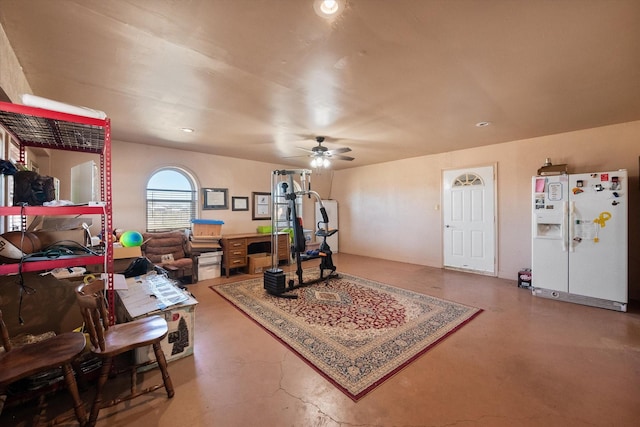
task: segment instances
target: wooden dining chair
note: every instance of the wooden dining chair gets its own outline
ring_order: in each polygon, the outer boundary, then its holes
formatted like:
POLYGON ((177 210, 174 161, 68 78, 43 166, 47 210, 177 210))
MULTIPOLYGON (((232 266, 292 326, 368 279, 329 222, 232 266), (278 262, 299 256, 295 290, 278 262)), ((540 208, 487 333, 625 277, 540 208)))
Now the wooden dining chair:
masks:
MULTIPOLYGON (((18 347, 14 347, 9 337, 9 333, 2 318, 2 314, 0 310, 0 332, 2 344, 5 350, 4 354, 0 354, 0 414, 2 412, 6 398, 7 389, 10 384, 38 373, 48 372, 61 367, 66 386, 73 400, 75 416, 81 426, 85 426, 87 415, 83 403, 80 398, 74 372, 71 364, 83 353, 86 343, 84 334, 76 332, 63 333, 44 340, 31 343, 18 347)), ((33 422, 34 426, 38 424, 43 413, 45 395, 41 394, 40 403, 33 422)), ((56 419, 52 423, 60 420, 56 419)))
POLYGON ((76 288, 77 301, 82 313, 85 324, 85 331, 90 337, 92 353, 102 359, 102 366, 98 379, 96 395, 92 404, 87 426, 94 426, 97 420, 100 409, 113 406, 123 402, 154 391, 164 386, 168 397, 172 398, 174 394, 172 382, 168 372, 166 359, 160 343, 166 336, 168 332, 168 326, 166 321, 162 316, 154 315, 115 325, 109 325, 107 305, 104 295, 104 282, 100 280, 87 281, 76 288), (112 370, 114 357, 137 348, 152 344, 157 363, 162 375, 163 384, 157 384, 143 389, 138 387, 136 379, 137 369, 141 364, 133 364, 127 367, 131 376, 131 388, 128 395, 116 398, 107 402, 102 402, 102 395, 105 384, 112 370))

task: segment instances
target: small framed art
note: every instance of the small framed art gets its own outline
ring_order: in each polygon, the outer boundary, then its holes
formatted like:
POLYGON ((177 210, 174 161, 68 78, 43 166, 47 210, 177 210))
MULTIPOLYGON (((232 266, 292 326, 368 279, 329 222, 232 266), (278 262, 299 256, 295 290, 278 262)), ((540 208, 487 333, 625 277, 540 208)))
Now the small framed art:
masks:
POLYGON ((232 196, 232 211, 247 211, 249 210, 248 203, 248 197, 238 197, 234 196, 233 198, 232 196))
POLYGON ((261 192, 252 192, 252 220, 271 220, 271 193, 261 192))

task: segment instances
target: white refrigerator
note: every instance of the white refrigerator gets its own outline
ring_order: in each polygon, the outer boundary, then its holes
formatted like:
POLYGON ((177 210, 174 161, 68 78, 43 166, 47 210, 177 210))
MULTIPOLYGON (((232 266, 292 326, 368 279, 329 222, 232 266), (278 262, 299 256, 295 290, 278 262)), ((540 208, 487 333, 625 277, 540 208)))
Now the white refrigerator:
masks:
POLYGON ((532 178, 533 208, 532 233, 532 293, 537 296, 621 311, 627 311, 628 293, 628 183, 626 170, 604 172, 546 176, 536 176, 532 178))

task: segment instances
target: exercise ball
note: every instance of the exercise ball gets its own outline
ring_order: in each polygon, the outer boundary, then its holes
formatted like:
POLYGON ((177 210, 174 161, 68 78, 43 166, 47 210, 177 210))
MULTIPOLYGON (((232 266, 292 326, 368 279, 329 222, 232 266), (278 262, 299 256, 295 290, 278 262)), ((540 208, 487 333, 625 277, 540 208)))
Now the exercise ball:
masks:
POLYGON ((143 238, 140 232, 134 231, 125 231, 120 237, 119 241, 123 247, 130 247, 141 246, 143 242, 143 238))
POLYGON ((18 262, 25 255, 37 252, 41 250, 41 242, 36 234, 29 232, 12 231, 0 235, 0 259, 5 262, 18 262))

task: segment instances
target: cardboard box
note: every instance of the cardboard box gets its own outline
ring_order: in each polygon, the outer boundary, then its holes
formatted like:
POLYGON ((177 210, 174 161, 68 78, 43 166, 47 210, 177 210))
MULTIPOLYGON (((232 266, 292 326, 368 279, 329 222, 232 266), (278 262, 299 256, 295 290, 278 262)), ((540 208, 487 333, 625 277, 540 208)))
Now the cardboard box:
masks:
POLYGON ((260 253, 256 254, 249 254, 248 258, 249 269, 248 274, 258 274, 271 267, 271 254, 267 253, 260 253))
POLYGON ((56 217, 49 217, 35 216, 29 225, 29 230, 35 233, 38 237, 44 249, 50 246, 55 245, 74 246, 74 243, 81 246, 90 246, 89 236, 83 227, 83 223, 89 226, 93 223, 90 218, 80 217, 82 218, 56 217))
POLYGON ((191 232, 193 236, 210 236, 212 237, 217 236, 221 236, 221 229, 224 222, 220 220, 214 220, 194 219, 190 222, 192 222, 192 228, 191 232))
POLYGON ((141 257, 142 255, 140 246, 130 247, 126 247, 118 246, 114 245, 114 259, 134 258, 141 257))
MULTIPOLYGON (((159 315, 164 317, 168 324, 168 335, 161 342, 161 346, 168 362, 188 356, 193 354, 195 341, 195 309, 198 302, 193 297, 186 294, 176 286, 172 280, 162 275, 157 275, 154 271, 142 276, 127 279, 128 290, 117 290, 116 319, 120 322, 125 322, 152 315, 159 315), (169 291, 186 296, 185 300, 177 304, 162 309, 158 308, 158 299, 150 297, 150 293, 153 288, 160 289, 165 296, 169 291)), ((153 349, 151 345, 134 350, 135 363, 143 363, 155 359, 153 349)), ((139 370, 146 370, 157 366, 157 364, 153 363, 139 370)))
POLYGON ((85 216, 79 217, 58 217, 44 216, 46 217, 36 216, 33 221, 32 225, 29 227, 36 227, 42 230, 61 231, 68 230, 83 229, 83 224, 90 226, 92 225, 92 219, 85 216))
MULTIPOLYGON (((131 264, 136 258, 125 258, 123 259, 114 259, 114 273, 123 273, 131 264)), ((103 264, 94 264, 86 266, 87 273, 100 273, 104 272, 104 268, 103 264)))
POLYGON ((74 242, 82 246, 86 246, 87 244, 85 237, 85 230, 81 227, 80 229, 64 230, 38 230, 34 232, 38 237, 41 243, 43 249, 44 249, 52 245, 59 245, 74 246, 74 242))

